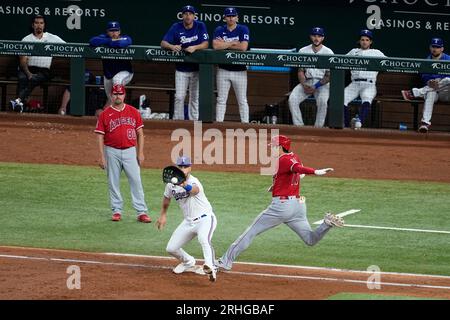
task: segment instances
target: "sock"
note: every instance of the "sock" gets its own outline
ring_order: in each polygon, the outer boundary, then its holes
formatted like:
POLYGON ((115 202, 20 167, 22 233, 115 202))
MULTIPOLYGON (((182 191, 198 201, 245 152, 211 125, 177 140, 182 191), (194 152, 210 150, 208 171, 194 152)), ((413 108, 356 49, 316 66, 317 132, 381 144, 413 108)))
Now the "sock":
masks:
POLYGON ((371 104, 369 102, 365 102, 361 104, 359 116, 362 124, 364 124, 364 122, 368 115, 370 110, 371 104))
POLYGON ((344 123, 345 127, 350 127, 350 110, 349 106, 345 106, 344 104, 344 123))

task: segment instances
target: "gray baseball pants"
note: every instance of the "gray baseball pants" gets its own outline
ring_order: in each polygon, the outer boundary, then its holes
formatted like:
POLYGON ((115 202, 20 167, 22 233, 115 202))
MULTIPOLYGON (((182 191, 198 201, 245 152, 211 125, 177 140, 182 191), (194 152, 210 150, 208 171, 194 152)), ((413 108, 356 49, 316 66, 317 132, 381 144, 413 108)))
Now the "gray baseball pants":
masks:
POLYGON ((312 246, 319 242, 331 227, 323 222, 317 229, 313 231, 307 219, 305 202, 301 203, 294 197, 288 200, 281 200, 276 196, 272 202, 264 211, 260 213, 249 227, 231 245, 226 252, 220 259, 224 266, 231 269, 233 263, 240 254, 249 247, 255 237, 260 234, 283 223, 292 229, 307 245, 312 246))
POLYGON ((136 149, 134 146, 126 149, 118 149, 107 146, 105 146, 105 153, 107 164, 107 173, 110 197, 111 208, 113 213, 122 213, 123 209, 123 199, 120 190, 120 178, 122 169, 124 170, 129 182, 133 208, 136 210, 137 214, 149 212, 145 202, 143 188, 140 175, 140 167, 137 160, 136 149))

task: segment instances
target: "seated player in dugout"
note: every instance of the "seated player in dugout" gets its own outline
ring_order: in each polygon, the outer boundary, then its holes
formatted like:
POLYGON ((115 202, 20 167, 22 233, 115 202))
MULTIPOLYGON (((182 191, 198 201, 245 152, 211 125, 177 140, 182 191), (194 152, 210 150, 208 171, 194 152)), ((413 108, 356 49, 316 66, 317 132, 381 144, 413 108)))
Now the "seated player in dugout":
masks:
MULTIPOLYGON (((350 121, 351 117, 349 104, 359 96, 361 99, 361 105, 358 114, 363 126, 367 125, 366 120, 369 114, 373 100, 377 93, 376 84, 378 72, 376 71, 367 71, 351 70, 351 83, 344 89, 344 121, 346 127, 350 127, 350 121)), ((361 57, 385 57, 384 53, 377 49, 372 49, 373 41, 373 35, 372 31, 366 29, 360 30, 359 48, 355 48, 348 52, 347 55, 361 57)))
MULTIPOLYGON (((414 100, 422 97, 424 100, 423 114, 420 126, 418 130, 421 133, 427 133, 431 126, 431 121, 434 105, 438 100, 447 102, 450 101, 450 75, 426 74, 422 74, 422 79, 424 83, 424 87, 420 88, 414 88, 410 90, 402 90, 402 95, 405 100, 408 101, 414 100)), ((440 38, 432 38, 430 45, 430 54, 426 59, 439 60, 443 60, 450 61, 450 56, 444 53, 444 41, 440 38)))

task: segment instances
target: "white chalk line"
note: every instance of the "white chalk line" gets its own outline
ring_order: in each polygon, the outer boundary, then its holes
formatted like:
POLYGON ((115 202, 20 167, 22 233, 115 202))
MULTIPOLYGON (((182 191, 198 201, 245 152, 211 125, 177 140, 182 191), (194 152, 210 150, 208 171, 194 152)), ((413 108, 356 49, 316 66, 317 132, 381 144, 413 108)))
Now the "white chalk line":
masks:
POLYGON ((359 225, 345 224, 344 228, 345 227, 359 228, 374 229, 386 230, 403 231, 414 232, 429 233, 446 234, 450 234, 450 231, 433 230, 419 229, 405 228, 391 227, 371 226, 363 225, 359 225))
MULTIPOLYGON (((345 224, 344 227, 357 228, 373 229, 380 230, 388 230, 399 231, 416 232, 427 233, 446 234, 450 234, 450 231, 423 229, 407 228, 393 227, 375 226, 365 225, 345 224)), ((343 217, 362 211, 359 209, 352 209, 338 214, 336 216, 343 217)), ((314 225, 322 224, 324 220, 320 220, 313 223, 314 225)))
MULTIPOLYGON (((351 273, 374 274, 371 271, 347 269, 324 267, 305 266, 295 265, 275 264, 251 262, 234 262, 233 265, 243 265, 281 268, 305 270, 325 271, 351 273)), ((88 254, 103 255, 109 256, 128 257, 151 259, 172 260, 175 264, 177 261, 175 258, 166 256, 159 256, 135 254, 119 253, 108 253, 88 252, 88 254)), ((390 275, 412 277, 424 277, 429 278, 450 279, 450 276, 444 275, 436 275, 412 273, 388 272, 379 271, 381 275, 390 275)), ((65 252, 71 254, 75 253, 86 254, 85 252, 69 250, 55 249, 37 248, 13 246, 0 246, 0 248, 34 250, 42 250, 58 252, 65 252)), ((34 258, 37 260, 49 260, 46 258, 34 258)), ((17 258, 21 258, 23 256, 16 256, 17 258)), ((197 259, 197 261, 204 261, 200 259, 197 259)), ((135 266, 141 266, 140 264, 135 266)))
MULTIPOLYGON (((88 260, 67 259, 57 258, 50 258, 36 257, 12 255, 0 255, 0 258, 34 260, 54 262, 76 263, 85 264, 90 264, 114 266, 127 267, 134 267, 158 269, 171 269, 171 267, 157 266, 152 266, 140 264, 117 263, 88 260)), ((368 281, 360 280, 345 279, 322 277, 305 276, 291 275, 273 274, 249 272, 226 271, 226 273, 250 276, 255 276, 273 278, 278 278, 300 280, 328 281, 333 282, 355 283, 368 285, 368 281)), ((372 284, 377 284, 381 286, 411 287, 418 288, 437 289, 450 290, 450 286, 439 286, 416 284, 385 282, 369 282, 372 284)))

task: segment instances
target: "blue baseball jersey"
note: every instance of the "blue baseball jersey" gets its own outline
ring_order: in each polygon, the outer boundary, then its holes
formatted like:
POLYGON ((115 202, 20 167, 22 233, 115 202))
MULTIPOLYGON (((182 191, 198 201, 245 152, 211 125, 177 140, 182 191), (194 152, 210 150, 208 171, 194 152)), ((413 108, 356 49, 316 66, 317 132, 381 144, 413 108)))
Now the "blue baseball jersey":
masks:
MULTIPOLYGON (((449 75, 430 74, 423 74, 421 75, 423 82, 424 80, 425 85, 427 84, 429 80, 435 79, 439 79, 449 77, 449 75)), ((440 59, 438 60, 450 60, 450 55, 443 53, 440 59)), ((432 59, 432 56, 430 55, 426 58, 428 59, 432 59)))
MULTIPOLYGON (((250 42, 249 28, 245 25, 237 24, 236 28, 232 31, 228 30, 227 25, 220 26, 215 29, 214 35, 214 39, 222 38, 225 42, 238 41, 242 42, 245 41, 250 42)), ((219 68, 231 71, 243 71, 247 69, 246 66, 238 65, 219 65, 219 68)))
MULTIPOLYGON (((204 42, 209 40, 209 36, 206 27, 204 23, 200 21, 194 20, 192 29, 185 29, 183 22, 178 22, 174 23, 168 31, 163 38, 163 40, 173 45, 181 45, 182 48, 186 48, 191 46, 198 45, 204 42)), ((198 71, 199 69, 198 64, 188 63, 176 63, 176 71, 187 72, 198 71)))
MULTIPOLYGON (((91 38, 89 42, 91 46, 97 47, 100 46, 104 46, 114 48, 125 48, 132 44, 132 38, 126 35, 121 35, 119 39, 114 40, 106 34, 101 34, 101 35, 91 38)), ((116 74, 122 71, 127 71, 133 73, 131 62, 132 61, 126 60, 106 59, 102 59, 104 76, 108 79, 112 79, 116 74)))

